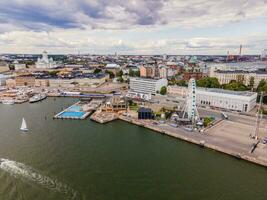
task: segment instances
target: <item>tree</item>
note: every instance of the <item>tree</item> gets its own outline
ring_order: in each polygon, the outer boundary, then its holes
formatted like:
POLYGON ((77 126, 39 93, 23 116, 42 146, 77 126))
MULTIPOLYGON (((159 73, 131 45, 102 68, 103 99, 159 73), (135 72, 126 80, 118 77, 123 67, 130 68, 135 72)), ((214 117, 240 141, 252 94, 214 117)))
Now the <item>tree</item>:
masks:
POLYGON ((54 76, 56 76, 59 71, 55 71, 57 70, 53 71, 49 71, 49 75, 54 76))
POLYGON ((234 80, 231 80, 228 84, 224 84, 223 87, 223 89, 229 90, 240 91, 245 91, 249 89, 248 87, 243 84, 238 82, 234 80))
POLYGON ((109 75, 112 80, 115 76, 113 72, 108 70, 106 70, 105 73, 109 74, 109 75))
POLYGON ((140 70, 138 70, 134 72, 134 76, 139 77, 140 77, 140 70))
POLYGON ((255 80, 254 81, 255 78, 254 77, 250 77, 249 84, 249 88, 251 88, 251 90, 254 86, 255 80))
POLYGON ((120 75, 117 79, 117 81, 118 81, 122 83, 123 81, 123 79, 120 75))
POLYGON ((212 118, 208 117, 205 117, 204 120, 204 124, 203 122, 204 126, 205 127, 206 127, 213 121, 212 118))
POLYGON ((94 71, 95 74, 97 74, 101 72, 102 70, 98 68, 97 67, 94 71))
POLYGON ((185 80, 183 79, 184 80, 180 80, 175 83, 179 86, 187 86, 187 84, 185 80))
POLYGON ((199 80, 198 79, 196 83, 198 87, 213 88, 220 88, 220 84, 217 78, 213 77, 205 77, 199 80))
POLYGON ((164 87, 161 87, 160 92, 161 95, 165 95, 167 93, 167 89, 166 86, 162 86, 164 87))
POLYGON ((266 82, 263 78, 259 83, 257 88, 257 92, 259 92, 263 91, 263 88, 265 84, 266 86, 266 82))
POLYGON ((134 71, 131 69, 129 69, 129 76, 132 77, 134 76, 134 71))
POLYGON ((118 77, 121 77, 123 75, 123 71, 121 69, 120 71, 116 73, 117 78, 118 77))

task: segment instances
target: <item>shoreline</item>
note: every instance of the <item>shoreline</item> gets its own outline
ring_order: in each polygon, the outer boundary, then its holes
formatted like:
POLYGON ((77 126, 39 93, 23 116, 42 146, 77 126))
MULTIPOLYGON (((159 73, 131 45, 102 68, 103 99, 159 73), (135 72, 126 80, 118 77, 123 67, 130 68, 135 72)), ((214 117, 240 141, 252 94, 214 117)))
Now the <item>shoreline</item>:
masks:
POLYGON ((122 116, 119 116, 119 119, 126 122, 145 128, 149 129, 158 133, 166 135, 186 142, 197 145, 201 147, 216 151, 227 155, 233 157, 237 159, 241 159, 247 162, 261 166, 267 168, 267 161, 258 159, 255 155, 251 154, 253 155, 250 156, 244 153, 228 149, 218 145, 214 144, 212 144, 209 140, 208 143, 205 139, 205 135, 207 137, 208 135, 199 134, 200 133, 191 132, 187 132, 181 129, 176 128, 176 132, 173 132, 169 130, 164 130, 151 125, 145 124, 140 122, 136 119, 130 119, 126 117, 122 116), (199 139, 193 138, 198 134, 199 139), (183 134, 187 134, 186 136, 183 134))

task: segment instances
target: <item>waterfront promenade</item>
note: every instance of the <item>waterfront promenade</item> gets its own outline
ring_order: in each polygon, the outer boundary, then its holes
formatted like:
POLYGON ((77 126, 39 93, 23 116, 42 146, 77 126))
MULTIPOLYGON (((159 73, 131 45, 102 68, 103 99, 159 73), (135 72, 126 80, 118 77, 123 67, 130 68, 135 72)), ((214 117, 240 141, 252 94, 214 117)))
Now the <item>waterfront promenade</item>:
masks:
MULTIPOLYGON (((251 148, 254 141, 248 137, 242 137, 241 139, 235 140, 226 134, 219 134, 223 132, 219 132, 216 134, 212 134, 215 133, 216 127, 220 127, 229 121, 222 121, 210 129, 202 133, 192 131, 188 131, 182 128, 176 128, 171 126, 167 124, 161 124, 155 125, 154 120, 139 120, 133 117, 120 116, 119 119, 140 126, 150 129, 157 132, 189 142, 204 147, 211 149, 236 157, 237 159, 241 159, 249 161, 267 167, 267 149, 266 145, 260 144, 258 148, 252 153, 250 153, 251 148)), ((249 133, 247 130, 247 134, 249 133)))

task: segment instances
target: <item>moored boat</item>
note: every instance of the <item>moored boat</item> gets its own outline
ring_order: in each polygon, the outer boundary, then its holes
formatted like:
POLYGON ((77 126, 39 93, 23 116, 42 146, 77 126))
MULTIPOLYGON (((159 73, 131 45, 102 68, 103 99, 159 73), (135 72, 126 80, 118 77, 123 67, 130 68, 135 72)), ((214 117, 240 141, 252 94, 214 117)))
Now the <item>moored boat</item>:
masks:
POLYGON ((48 97, 47 96, 46 94, 37 94, 35 95, 29 99, 29 102, 32 103, 38 102, 43 100, 48 97))
POLYGON ((6 99, 2 100, 2 103, 6 105, 11 105, 15 104, 15 100, 13 99, 6 99))

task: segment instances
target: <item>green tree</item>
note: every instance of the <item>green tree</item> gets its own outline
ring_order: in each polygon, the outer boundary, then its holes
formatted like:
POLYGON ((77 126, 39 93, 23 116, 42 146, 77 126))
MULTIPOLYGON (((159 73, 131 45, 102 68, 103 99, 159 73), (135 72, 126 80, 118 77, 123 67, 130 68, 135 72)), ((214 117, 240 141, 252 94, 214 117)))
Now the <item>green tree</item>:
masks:
POLYGON ((59 71, 53 70, 55 71, 49 71, 49 75, 54 76, 56 76, 59 71))
POLYGON ((204 126, 205 127, 206 127, 213 121, 212 118, 208 117, 205 117, 204 120, 204 124, 203 122, 204 126))
POLYGON ((131 69, 129 69, 129 76, 132 77, 134 76, 134 71, 131 69))
POLYGON ((113 72, 108 70, 106 70, 105 73, 109 74, 109 75, 112 80, 115 76, 113 72))
POLYGON ((117 79, 117 81, 121 82, 122 83, 124 81, 122 77, 120 75, 117 79))
POLYGON ((101 72, 102 70, 98 68, 97 67, 94 71, 95 74, 97 74, 101 72))
POLYGON ((221 87, 219 82, 217 78, 213 77, 205 77, 203 78, 199 80, 198 79, 196 83, 198 87, 213 88, 219 88, 221 87))
POLYGON ((249 82, 249 88, 253 89, 252 88, 254 87, 254 83, 255 83, 254 77, 250 77, 249 82))
POLYGON ((165 95, 167 93, 167 89, 166 86, 162 86, 164 87, 161 87, 160 92, 161 95, 165 95))
POLYGON ((230 83, 226 84, 223 85, 223 89, 229 90, 240 91, 244 91, 249 90, 249 88, 243 84, 238 82, 234 80, 230 81, 230 83))
POLYGON ((179 86, 187 86, 187 82, 183 79, 182 80, 176 81, 176 84, 179 86))
POLYGON ((140 77, 140 70, 138 70, 134 72, 134 76, 139 77, 140 77))
POLYGON ((123 71, 121 69, 120 71, 116 73, 116 77, 121 77, 123 75, 123 71))
POLYGON ((266 86, 266 82, 263 78, 259 83, 257 87, 257 92, 259 92, 263 91, 263 88, 265 84, 266 86))

